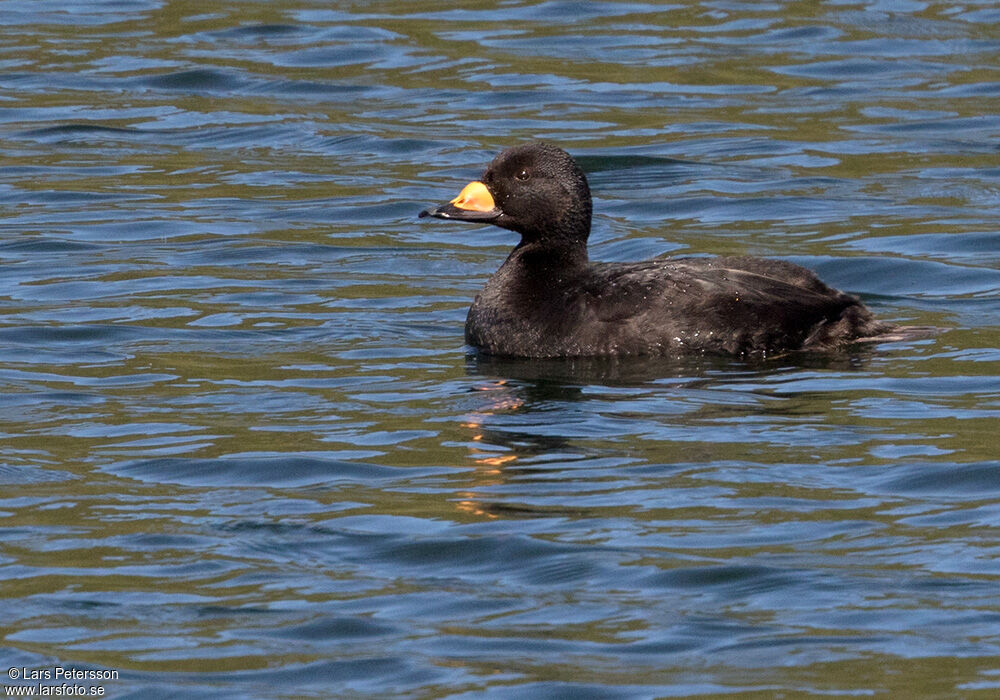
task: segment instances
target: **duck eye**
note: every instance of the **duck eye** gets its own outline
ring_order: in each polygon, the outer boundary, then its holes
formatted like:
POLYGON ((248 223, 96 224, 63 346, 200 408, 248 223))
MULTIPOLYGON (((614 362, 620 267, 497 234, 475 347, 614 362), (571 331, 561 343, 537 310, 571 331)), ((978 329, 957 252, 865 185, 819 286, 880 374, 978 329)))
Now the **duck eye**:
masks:
POLYGON ((529 172, 525 169, 520 170, 515 176, 516 180, 524 181, 528 180, 530 176, 529 172))

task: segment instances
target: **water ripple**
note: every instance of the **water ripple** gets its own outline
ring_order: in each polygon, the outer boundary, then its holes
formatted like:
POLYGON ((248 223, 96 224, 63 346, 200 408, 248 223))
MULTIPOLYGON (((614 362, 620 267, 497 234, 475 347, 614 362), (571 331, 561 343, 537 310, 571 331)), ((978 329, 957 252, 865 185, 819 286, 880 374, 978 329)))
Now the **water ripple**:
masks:
POLYGON ((858 693, 905 697, 985 696, 996 691, 997 419, 1000 414, 996 116, 983 106, 996 95, 997 13, 991 3, 879 2, 825 5, 531 1, 500 5, 394 2, 327 8, 293 0, 201 9, 161 2, 54 5, 6 0, 0 66, 0 483, 0 606, 5 624, 0 650, 12 668, 115 668, 122 677, 105 685, 112 697, 646 697, 858 693), (577 156, 594 189, 593 257, 621 261, 664 255, 756 254, 796 261, 865 300, 882 318, 941 329, 926 337, 835 356, 528 361, 468 356, 462 340, 467 306, 516 241, 509 231, 418 222, 415 214, 475 178, 500 148, 532 138, 553 139, 577 156))

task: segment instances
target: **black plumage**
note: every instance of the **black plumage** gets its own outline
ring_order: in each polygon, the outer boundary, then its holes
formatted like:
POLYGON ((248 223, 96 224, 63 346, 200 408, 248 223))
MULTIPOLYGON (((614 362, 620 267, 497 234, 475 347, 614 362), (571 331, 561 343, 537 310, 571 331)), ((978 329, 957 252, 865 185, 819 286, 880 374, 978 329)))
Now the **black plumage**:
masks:
POLYGON ((505 150, 492 161, 479 183, 472 183, 451 203, 421 212, 421 216, 489 223, 520 233, 522 239, 472 303, 466 323, 466 341, 483 353, 508 356, 549 357, 676 354, 698 352, 733 354, 769 354, 799 350, 827 350, 862 341, 890 339, 895 327, 880 321, 855 297, 825 285, 813 272, 788 262, 749 257, 669 258, 633 263, 591 263, 586 252, 593 205, 584 172, 565 151, 545 143, 534 142, 505 150))

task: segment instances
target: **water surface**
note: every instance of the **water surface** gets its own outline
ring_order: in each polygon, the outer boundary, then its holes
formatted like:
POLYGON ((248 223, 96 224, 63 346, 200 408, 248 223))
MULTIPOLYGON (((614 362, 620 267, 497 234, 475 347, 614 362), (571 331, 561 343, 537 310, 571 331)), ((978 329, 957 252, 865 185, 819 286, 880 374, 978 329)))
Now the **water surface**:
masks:
POLYGON ((887 697, 994 697, 1000 686, 1000 447, 1000 158, 999 10, 994 2, 368 2, 30 2, 0 1, 0 306, 0 677, 8 669, 117 669, 120 678, 102 684, 108 697, 233 698, 349 697, 478 698, 883 695, 887 697), (631 261, 663 254, 756 254, 802 263, 895 322, 942 327, 939 335, 843 355, 746 361, 719 359, 535 362, 476 359, 461 342, 467 305, 515 241, 507 231, 415 219, 419 209, 451 197, 501 148, 536 137, 555 141, 580 158, 596 196, 592 257, 631 261))

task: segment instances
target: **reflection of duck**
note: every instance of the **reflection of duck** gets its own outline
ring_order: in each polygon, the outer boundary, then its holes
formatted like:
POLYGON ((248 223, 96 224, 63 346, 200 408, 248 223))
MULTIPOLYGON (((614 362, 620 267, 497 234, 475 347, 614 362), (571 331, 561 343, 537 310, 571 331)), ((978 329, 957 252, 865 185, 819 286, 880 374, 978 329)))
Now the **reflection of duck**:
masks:
POLYGON ((549 144, 535 142, 505 150, 494 159, 480 181, 472 182, 450 203, 421 212, 421 216, 494 224, 521 234, 521 240, 473 303, 466 322, 466 341, 484 353, 520 357, 548 357, 681 354, 691 352, 762 354, 794 350, 838 348, 853 342, 895 339, 892 325, 878 321, 857 298, 829 287, 808 270, 788 262, 747 257, 673 258, 634 263, 589 263, 587 253, 592 207, 588 184, 582 170, 566 152, 549 144))
POLYGON ((484 393, 485 402, 460 425, 464 428, 472 430, 472 457, 477 464, 498 467, 517 460, 523 457, 550 453, 565 448, 569 442, 561 435, 538 434, 513 430, 509 426, 493 425, 497 416, 511 416, 538 410, 538 406, 556 399, 564 401, 577 401, 583 393, 579 387, 544 381, 538 384, 531 382, 509 382, 505 379, 498 379, 476 386, 477 391, 484 393))
MULTIPOLYGON (((457 508, 470 515, 493 519, 513 511, 535 510, 528 506, 513 506, 505 502, 492 500, 490 493, 495 487, 505 484, 511 475, 523 474, 522 458, 536 464, 528 468, 534 472, 542 469, 533 458, 567 452, 571 442, 558 431, 556 435, 545 431, 519 430, 505 424, 505 418, 537 409, 538 397, 534 395, 531 384, 511 383, 503 378, 475 386, 476 390, 483 393, 483 401, 474 412, 467 415, 460 426, 468 437, 469 457, 474 467, 473 484, 466 489, 457 491, 457 508)), ((573 388, 570 401, 579 398, 580 388, 573 388)))

